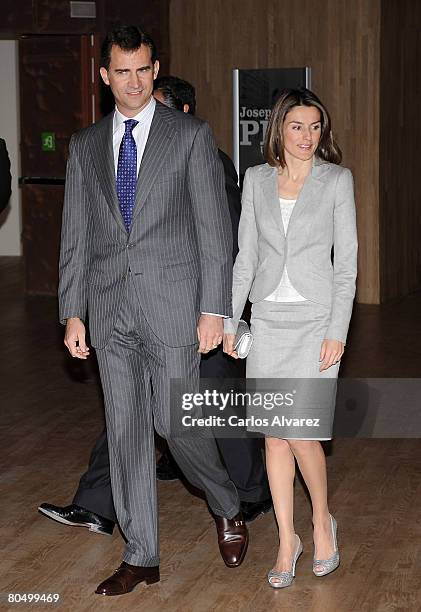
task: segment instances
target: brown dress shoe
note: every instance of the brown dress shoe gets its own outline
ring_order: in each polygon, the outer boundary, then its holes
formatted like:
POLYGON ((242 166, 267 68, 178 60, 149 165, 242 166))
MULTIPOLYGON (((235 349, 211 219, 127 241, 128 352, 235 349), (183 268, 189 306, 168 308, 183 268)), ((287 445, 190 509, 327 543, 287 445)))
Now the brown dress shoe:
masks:
POLYGON ((239 566, 242 562, 245 556, 247 550, 249 538, 248 534, 248 530, 241 513, 231 519, 215 516, 218 538, 218 542, 221 555, 226 565, 231 568, 239 566))
POLYGON ((159 570, 159 566, 147 567, 131 565, 123 561, 119 568, 115 570, 114 574, 100 584, 96 589, 95 593, 109 596, 126 594, 132 591, 138 583, 145 582, 147 585, 159 582, 160 578, 159 570))

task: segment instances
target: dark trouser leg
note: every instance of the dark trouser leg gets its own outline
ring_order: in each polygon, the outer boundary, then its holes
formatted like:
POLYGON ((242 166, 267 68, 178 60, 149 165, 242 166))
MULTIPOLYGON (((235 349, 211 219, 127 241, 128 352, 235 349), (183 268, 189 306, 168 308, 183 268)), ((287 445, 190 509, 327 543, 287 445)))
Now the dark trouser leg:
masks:
POLYGON ((74 496, 73 503, 110 520, 116 523, 116 519, 112 495, 110 476, 109 457, 106 431, 105 427, 97 440, 91 452, 88 468, 86 472, 81 476, 78 488, 74 496))
POLYGON ((243 437, 245 438, 218 438, 217 442, 225 464, 230 477, 235 484, 241 501, 256 502, 267 500, 270 496, 270 492, 266 473, 263 462, 260 439, 243 437))

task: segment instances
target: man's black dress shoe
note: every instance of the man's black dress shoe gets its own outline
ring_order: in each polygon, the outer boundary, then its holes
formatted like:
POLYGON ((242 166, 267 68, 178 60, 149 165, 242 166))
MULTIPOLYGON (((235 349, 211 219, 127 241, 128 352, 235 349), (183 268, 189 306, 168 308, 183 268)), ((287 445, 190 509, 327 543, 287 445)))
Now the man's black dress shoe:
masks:
POLYGON ((245 521, 249 523, 255 520, 259 516, 264 514, 268 512, 272 509, 273 505, 271 498, 262 501, 252 502, 242 501, 240 505, 240 509, 242 514, 245 521))
POLYGON ((112 535, 114 527, 114 522, 79 506, 73 504, 65 507, 60 507, 44 503, 39 506, 38 510, 42 513, 58 522, 68 525, 85 527, 93 532, 110 536, 112 535))
POLYGON ((179 479, 182 474, 177 464, 173 458, 169 451, 165 451, 157 462, 156 467, 156 476, 158 480, 166 481, 170 481, 179 479))

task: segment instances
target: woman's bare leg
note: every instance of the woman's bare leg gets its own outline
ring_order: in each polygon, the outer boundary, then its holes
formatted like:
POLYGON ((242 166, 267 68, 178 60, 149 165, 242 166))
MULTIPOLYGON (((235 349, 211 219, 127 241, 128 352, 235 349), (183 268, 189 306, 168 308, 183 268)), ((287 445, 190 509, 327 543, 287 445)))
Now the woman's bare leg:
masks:
MULTIPOLYGON (((287 441, 276 438, 266 437, 265 443, 266 453, 266 465, 271 492, 276 518, 278 523, 280 544, 276 563, 273 569, 279 572, 291 570, 291 563, 295 551, 296 543, 293 518, 293 502, 294 492, 293 488, 295 475, 295 461, 294 456, 287 441)), ((273 578, 273 582, 278 581, 273 578)))

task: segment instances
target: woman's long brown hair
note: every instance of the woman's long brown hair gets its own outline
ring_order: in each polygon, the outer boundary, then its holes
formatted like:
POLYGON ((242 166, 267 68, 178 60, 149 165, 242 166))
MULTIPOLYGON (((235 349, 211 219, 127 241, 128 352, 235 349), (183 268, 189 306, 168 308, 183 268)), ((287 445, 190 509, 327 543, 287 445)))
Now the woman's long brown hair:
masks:
POLYGON ((315 107, 320 111, 321 125, 321 133, 319 143, 315 153, 316 156, 328 162, 340 164, 342 160, 342 153, 332 134, 330 116, 326 108, 316 95, 305 87, 301 89, 286 89, 282 91, 272 110, 265 139, 264 150, 264 156, 267 162, 272 166, 285 167, 284 146, 282 128, 287 114, 296 106, 308 106, 315 107))

